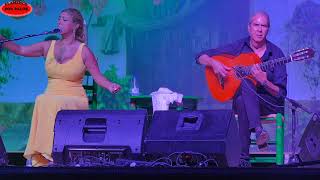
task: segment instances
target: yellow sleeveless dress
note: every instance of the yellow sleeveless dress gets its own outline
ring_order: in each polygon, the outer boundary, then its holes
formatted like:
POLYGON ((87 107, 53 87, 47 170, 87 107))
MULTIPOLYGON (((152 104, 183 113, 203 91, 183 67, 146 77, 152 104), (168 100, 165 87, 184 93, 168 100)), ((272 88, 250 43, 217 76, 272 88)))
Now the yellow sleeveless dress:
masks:
POLYGON ((32 159, 32 165, 36 167, 39 166, 45 166, 51 161, 53 161, 51 156, 53 144, 55 118, 58 111, 65 109, 71 110, 76 109, 88 109, 88 99, 84 89, 82 86, 82 81, 86 69, 82 59, 81 54, 84 44, 81 44, 72 59, 70 59, 63 64, 57 62, 54 56, 54 49, 56 41, 52 41, 46 58, 45 66, 48 77, 48 84, 45 92, 37 97, 35 103, 28 143, 24 155, 25 159, 32 159))

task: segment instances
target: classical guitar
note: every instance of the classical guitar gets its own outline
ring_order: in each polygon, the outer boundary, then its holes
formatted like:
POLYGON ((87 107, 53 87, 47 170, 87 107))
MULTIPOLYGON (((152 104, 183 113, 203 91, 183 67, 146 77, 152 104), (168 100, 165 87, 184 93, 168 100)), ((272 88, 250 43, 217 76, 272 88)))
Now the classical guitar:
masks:
POLYGON ((228 73, 226 77, 222 79, 215 74, 211 67, 206 66, 205 73, 206 77, 208 86, 212 96, 217 100, 221 102, 224 102, 233 98, 233 97, 241 83, 241 79, 246 78, 250 79, 256 83, 251 75, 251 69, 253 65, 258 64, 262 70, 266 70, 273 67, 278 65, 282 65, 294 61, 299 61, 307 59, 314 57, 314 50, 310 48, 301 49, 286 57, 270 60, 265 62, 261 62, 259 57, 255 53, 250 53, 240 54, 239 56, 221 55, 211 57, 218 61, 226 66, 231 67, 231 69, 228 73))

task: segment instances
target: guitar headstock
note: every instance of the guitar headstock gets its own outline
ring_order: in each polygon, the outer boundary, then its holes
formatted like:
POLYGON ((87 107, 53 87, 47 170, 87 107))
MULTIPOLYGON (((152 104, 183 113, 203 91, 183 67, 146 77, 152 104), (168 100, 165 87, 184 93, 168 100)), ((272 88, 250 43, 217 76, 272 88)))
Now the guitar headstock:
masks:
POLYGON ((309 48, 303 48, 305 49, 301 49, 297 51, 296 51, 290 56, 292 61, 299 61, 309 59, 314 57, 315 51, 313 49, 309 48))

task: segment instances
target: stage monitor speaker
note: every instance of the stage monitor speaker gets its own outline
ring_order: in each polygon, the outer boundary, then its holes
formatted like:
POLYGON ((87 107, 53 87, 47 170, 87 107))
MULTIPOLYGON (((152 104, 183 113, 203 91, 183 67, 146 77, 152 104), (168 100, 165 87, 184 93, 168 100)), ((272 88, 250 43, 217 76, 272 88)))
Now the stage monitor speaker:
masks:
POLYGON ((76 159, 78 161, 85 156, 88 157, 95 157, 104 161, 108 160, 113 156, 119 156, 125 154, 139 154, 142 150, 143 135, 147 114, 146 110, 62 110, 57 113, 54 130, 54 142, 52 155, 55 163, 58 164, 67 164, 76 159))
POLYGON ((5 147, 2 140, 1 135, 0 137, 0 166, 4 166, 8 165, 8 160, 5 147))
POLYGON ((177 152, 195 152, 210 155, 214 155, 214 157, 218 162, 220 167, 223 166, 237 166, 239 162, 240 152, 240 141, 237 123, 232 110, 209 110, 187 111, 167 111, 155 111, 150 127, 150 128, 147 132, 145 140, 145 155, 159 154, 168 155, 177 152))
POLYGON ((299 155, 299 157, 302 162, 311 161, 315 161, 320 160, 320 119, 319 115, 315 114, 314 114, 306 127, 299 143, 300 150, 299 155))

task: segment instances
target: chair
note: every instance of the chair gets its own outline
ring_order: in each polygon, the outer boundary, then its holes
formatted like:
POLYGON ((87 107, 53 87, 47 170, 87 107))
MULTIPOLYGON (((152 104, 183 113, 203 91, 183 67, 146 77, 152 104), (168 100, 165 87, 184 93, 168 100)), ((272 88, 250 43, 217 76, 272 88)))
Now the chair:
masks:
MULTIPOLYGON (((275 140, 268 141, 268 145, 275 145, 276 147, 275 156, 274 158, 274 153, 266 152, 261 152, 254 155, 260 155, 258 156, 252 156, 251 155, 250 162, 255 163, 275 163, 278 165, 283 165, 284 163, 284 116, 280 113, 276 113, 278 114, 272 114, 265 116, 261 116, 261 123, 264 124, 276 124, 276 133, 275 140)), ((253 141, 252 139, 251 144, 255 144, 255 140, 253 141)))
POLYGON ((89 105, 90 109, 97 109, 97 85, 91 75, 87 70, 85 73, 85 75, 83 81, 83 87, 85 90, 89 101, 89 105))

